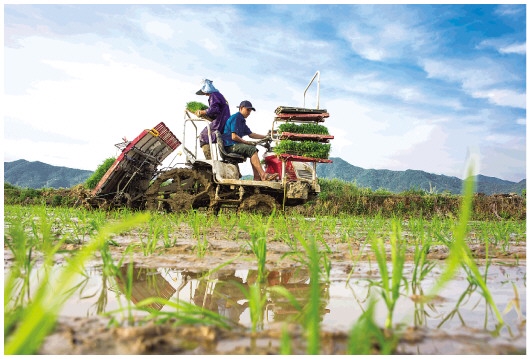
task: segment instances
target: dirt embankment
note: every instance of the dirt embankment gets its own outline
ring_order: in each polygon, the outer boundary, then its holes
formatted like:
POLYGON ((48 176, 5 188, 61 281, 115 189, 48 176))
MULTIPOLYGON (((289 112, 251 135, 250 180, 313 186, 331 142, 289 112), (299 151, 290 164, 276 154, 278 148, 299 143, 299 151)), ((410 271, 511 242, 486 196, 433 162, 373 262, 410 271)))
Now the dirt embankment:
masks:
MULTIPOLYGON (((458 217, 462 196, 448 195, 374 195, 357 196, 350 198, 343 198, 332 196, 325 199, 320 198, 316 200, 313 206, 308 205, 292 208, 297 212, 307 216, 348 214, 357 215, 381 215, 386 217, 395 215, 432 217, 437 216, 458 217)), ((474 195, 473 202, 473 219, 478 220, 512 219, 517 220, 524 220, 526 216, 526 199, 516 194, 507 194, 487 195, 479 193, 474 195)))
MULTIPOLYGON (((428 218, 434 216, 458 217, 462 196, 442 194, 411 195, 381 195, 377 194, 352 196, 331 195, 321 196, 315 200, 299 206, 287 208, 286 212, 297 213, 308 216, 349 214, 354 215, 381 215, 387 217, 396 215, 405 216, 422 216, 428 218)), ((90 191, 81 184, 70 189, 50 189, 25 191, 18 189, 5 190, 4 204, 45 204, 49 206, 82 206, 87 203, 86 199, 91 197, 90 191)), ((474 195, 473 202, 473 220, 492 220, 505 219, 522 220, 526 219, 526 198, 515 194, 505 194, 487 195, 479 193, 474 195)))

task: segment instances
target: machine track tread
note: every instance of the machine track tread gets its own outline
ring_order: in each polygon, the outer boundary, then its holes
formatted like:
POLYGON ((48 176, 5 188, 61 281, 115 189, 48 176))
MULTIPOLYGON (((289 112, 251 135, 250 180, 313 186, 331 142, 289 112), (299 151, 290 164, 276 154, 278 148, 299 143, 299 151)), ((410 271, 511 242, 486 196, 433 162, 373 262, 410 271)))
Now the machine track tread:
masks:
POLYGON ((209 206, 212 195, 212 183, 204 176, 196 170, 185 168, 176 168, 171 170, 161 173, 153 182, 146 191, 146 209, 156 211, 179 212, 188 210, 202 206, 209 206))

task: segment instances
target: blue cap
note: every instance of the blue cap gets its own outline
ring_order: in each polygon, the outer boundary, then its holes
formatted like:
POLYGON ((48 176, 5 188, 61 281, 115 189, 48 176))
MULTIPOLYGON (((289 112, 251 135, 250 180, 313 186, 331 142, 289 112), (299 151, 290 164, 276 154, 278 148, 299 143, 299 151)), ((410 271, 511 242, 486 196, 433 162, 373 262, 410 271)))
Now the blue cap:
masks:
POLYGON ((257 110, 252 106, 251 102, 250 102, 246 100, 245 100, 241 102, 238 108, 243 107, 248 108, 255 111, 257 110))
POLYGON ((213 85, 211 80, 207 79, 203 79, 202 81, 202 85, 201 89, 196 92, 197 95, 202 95, 211 93, 215 92, 219 92, 218 91, 213 85))

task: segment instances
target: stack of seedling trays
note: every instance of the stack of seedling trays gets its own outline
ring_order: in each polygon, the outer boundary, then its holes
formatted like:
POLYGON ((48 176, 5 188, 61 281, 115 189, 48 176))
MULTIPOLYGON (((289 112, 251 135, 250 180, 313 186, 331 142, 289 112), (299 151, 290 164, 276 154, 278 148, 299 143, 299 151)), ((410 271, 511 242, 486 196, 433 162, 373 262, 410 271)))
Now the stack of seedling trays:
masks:
POLYGON ((276 116, 275 120, 283 123, 278 126, 278 142, 274 149, 275 154, 282 160, 287 160, 305 162, 332 163, 332 161, 328 159, 331 145, 328 142, 335 137, 330 135, 327 128, 321 124, 329 115, 326 110, 289 107, 279 107, 275 110, 276 116))

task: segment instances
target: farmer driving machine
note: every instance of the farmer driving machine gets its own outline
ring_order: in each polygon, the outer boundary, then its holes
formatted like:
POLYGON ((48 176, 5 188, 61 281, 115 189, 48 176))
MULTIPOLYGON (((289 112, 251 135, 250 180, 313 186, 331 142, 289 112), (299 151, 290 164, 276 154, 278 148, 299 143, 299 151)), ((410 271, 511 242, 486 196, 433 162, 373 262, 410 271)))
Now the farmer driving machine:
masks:
POLYGON ((181 142, 162 121, 152 129, 143 131, 132 141, 127 141, 116 145, 122 152, 92 191, 87 201, 88 205, 106 208, 123 207, 159 211, 178 212, 191 209, 206 208, 215 213, 225 207, 235 208, 239 211, 253 211, 270 214, 274 209, 303 204, 320 193, 316 170, 317 163, 329 163, 329 140, 333 138, 321 124, 329 115, 326 110, 319 109, 320 72, 316 72, 304 92, 304 107, 277 107, 269 134, 265 139, 255 142, 266 149, 263 158, 266 172, 279 174, 279 181, 258 181, 242 178, 239 165, 247 159, 239 155, 225 151, 220 133, 216 133, 217 141, 213 144, 210 136, 211 161, 199 156, 198 134, 206 125, 211 136, 208 120, 196 117, 190 111, 185 110, 183 138, 181 142), (187 159, 181 167, 158 169, 166 158, 176 150, 180 145, 187 159), (317 109, 305 108, 305 96, 308 89, 317 78, 317 109))

